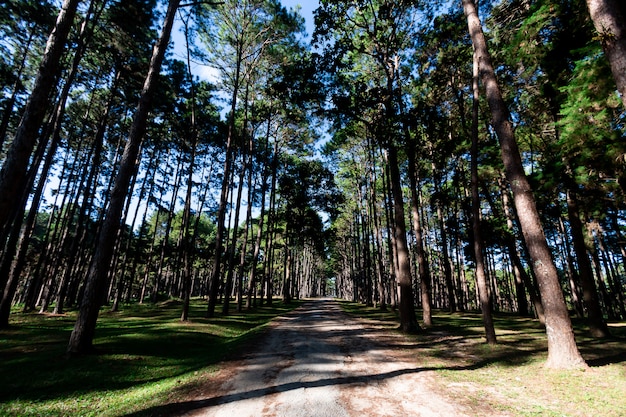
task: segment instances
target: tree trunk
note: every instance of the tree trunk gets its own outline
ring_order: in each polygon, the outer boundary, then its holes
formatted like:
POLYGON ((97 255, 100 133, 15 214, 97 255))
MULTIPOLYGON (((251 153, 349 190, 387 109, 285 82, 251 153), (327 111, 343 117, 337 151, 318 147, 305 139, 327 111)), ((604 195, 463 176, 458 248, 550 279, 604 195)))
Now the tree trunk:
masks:
POLYGON ((570 190, 567 194, 567 205, 572 241, 577 260, 579 273, 578 276, 582 287, 584 304, 587 310, 588 316, 588 323, 590 332, 593 337, 600 338, 609 337, 610 333, 603 316, 599 301, 598 292, 594 280, 593 271, 591 263, 588 256, 585 241, 583 225, 579 213, 578 202, 574 191, 570 190))
POLYGON ((423 324, 426 327, 432 326, 432 311, 431 288, 431 282, 430 271, 427 258, 425 254, 423 242, 423 235, 420 214, 420 201, 418 188, 419 184, 416 163, 416 151, 415 146, 411 145, 408 151, 409 174, 411 186, 411 203, 413 230, 416 241, 416 254, 418 271, 420 282, 423 324))
MULTIPOLYGON (((263 234, 263 230, 265 213, 265 205, 267 190, 267 171, 265 168, 262 173, 261 198, 261 209, 257 226, 258 227, 255 241, 251 263, 248 290, 246 300, 246 309, 250 309, 252 306, 252 297, 256 287, 256 272, 263 234)), ((269 142, 270 125, 268 121, 268 126, 266 138, 269 142)), ((276 152, 277 146, 274 146, 274 152, 276 152)))
POLYGON ((440 200, 436 202, 437 218, 439 222, 439 226, 441 239, 441 257, 442 255, 441 265, 443 269, 445 283, 447 291, 447 298, 448 308, 451 313, 456 312, 457 308, 455 294, 455 289, 453 284, 449 253, 448 238, 442 206, 442 201, 440 200))
POLYGON ((586 1, 590 15, 600 39, 604 51, 609 61, 612 72, 625 109, 626 107, 626 18, 624 14, 623 0, 588 0, 586 1))
POLYGON ((241 207, 244 179, 248 168, 246 155, 243 153, 241 154, 242 162, 241 172, 239 176, 239 182, 237 190, 235 206, 235 216, 232 225, 232 237, 227 251, 228 255, 225 288, 225 300, 222 306, 222 312, 225 316, 229 314, 230 306, 230 298, 232 294, 233 282, 233 278, 235 270, 235 264, 234 260, 237 247, 237 240, 239 229, 239 225, 238 225, 241 207))
POLYGON ((293 260, 293 256, 292 249, 290 249, 290 239, 287 239, 287 242, 285 246, 284 263, 282 294, 283 299, 283 303, 288 304, 292 301, 290 285, 292 277, 291 276, 291 272, 293 260))
POLYGON ((47 110, 50 94, 54 87, 60 68, 60 61, 65 49, 65 44, 75 16, 79 0, 65 0, 62 6, 54 28, 48 39, 46 47, 33 88, 17 130, 13 141, 6 155, 4 163, 0 171, 0 231, 9 226, 10 221, 19 208, 14 202, 19 201, 27 180, 27 171, 30 158, 37 139, 39 135, 39 131, 47 110))
MULTIPOLYGON (((533 280, 524 268, 524 266, 521 261, 521 257, 518 251, 515 243, 513 222, 514 218, 510 205, 509 193, 504 180, 501 174, 498 180, 501 192, 502 202, 504 213, 507 220, 507 227, 510 233, 505 237, 510 256, 514 265, 514 270, 517 280, 518 274, 525 287, 538 319, 541 324, 545 325, 545 316, 543 306, 541 302, 540 296, 537 292, 536 286, 533 280)), ((493 203, 491 207, 496 207, 493 203)))
POLYGON ((388 144, 389 152, 390 183, 393 196, 394 231, 397 261, 397 268, 396 272, 397 282, 400 292, 400 328, 403 332, 410 333, 417 333, 421 331, 416 319, 410 262, 410 256, 407 244, 403 194, 401 187, 401 180, 396 148, 394 143, 388 144))
POLYGON ((476 268, 476 285, 478 292, 483 321, 485 329, 486 342, 489 344, 495 344, 497 343, 492 314, 492 304, 486 280, 484 265, 484 247, 480 224, 480 202, 478 178, 478 137, 479 87, 477 54, 474 54, 472 84, 473 100, 471 138, 472 142, 471 149, 471 190, 472 212, 473 246, 474 251, 476 268))
POLYGON ((145 131, 156 83, 167 48, 179 0, 170 0, 161 35, 153 50, 149 69, 135 114, 119 169, 111 195, 111 199, 86 281, 82 300, 76 323, 72 332, 67 349, 68 355, 74 355, 87 353, 93 349, 93 341, 100 303, 108 273, 108 269, 113 255, 114 240, 120 227, 120 221, 130 182, 137 168, 136 161, 145 131))
POLYGON ((215 252, 213 269, 210 281, 210 291, 207 309, 207 317, 213 317, 218 296, 221 278, 221 273, 220 266, 224 245, 225 219, 229 185, 233 155, 232 150, 235 133, 235 122, 238 92, 241 80, 240 79, 243 56, 242 46, 238 45, 236 60, 236 69, 234 79, 233 91, 231 101, 231 109, 226 147, 223 177, 218 208, 215 252))
POLYGON ((553 368, 573 368, 586 367, 586 363, 578 350, 574 336, 573 329, 560 285, 556 268, 551 257, 551 253, 545 237, 531 187, 524 171, 519 150, 509 118, 509 114, 499 89, 474 1, 470 0, 461 0, 467 20, 469 32, 479 64, 479 71, 486 90, 486 95, 493 118, 492 122, 500 142, 502 157, 508 181, 513 191, 515 205, 522 230, 539 285, 546 318, 546 327, 548 339, 548 357, 546 366, 553 368))
POLYGON ((198 141, 198 137, 196 125, 196 98, 194 78, 191 69, 190 30, 189 22, 191 14, 187 14, 182 20, 184 30, 186 55, 187 71, 191 85, 191 117, 190 121, 191 125, 191 151, 187 181, 187 186, 181 231, 182 235, 183 267, 182 290, 183 306, 180 321, 188 321, 191 295, 193 290, 192 285, 193 264, 195 248, 195 245, 190 232, 191 218, 191 203, 193 195, 193 177, 198 141))

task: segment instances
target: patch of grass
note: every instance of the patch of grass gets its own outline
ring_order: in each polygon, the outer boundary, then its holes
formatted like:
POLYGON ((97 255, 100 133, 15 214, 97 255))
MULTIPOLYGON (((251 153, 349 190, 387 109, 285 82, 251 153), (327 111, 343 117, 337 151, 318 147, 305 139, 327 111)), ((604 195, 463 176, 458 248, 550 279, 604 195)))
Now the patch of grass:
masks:
POLYGON ((194 299, 190 311, 190 322, 180 323, 181 302, 171 301, 158 304, 129 305, 114 313, 103 309, 99 317, 94 344, 97 354, 66 359, 65 351, 76 317, 76 311, 59 316, 15 312, 11 318, 12 328, 0 331, 0 416, 121 416, 174 401, 173 395, 183 397, 199 383, 216 371, 219 362, 230 358, 246 345, 253 343, 270 320, 291 310, 301 304, 298 300, 287 306, 277 301, 272 307, 262 307, 236 314, 235 306, 231 307, 232 315, 205 319, 206 301, 194 299))
MULTIPOLYGON (((433 315, 433 326, 418 335, 407 335, 416 362, 419 366, 436 371, 440 378, 441 390, 457 401, 461 401, 479 414, 484 408, 517 416, 612 416, 626 416, 626 323, 609 323, 614 338, 600 341, 589 337, 584 322, 580 320, 573 320, 578 347, 590 367, 586 370, 559 371, 544 368, 547 356, 547 342, 544 328, 538 321, 509 314, 496 314, 494 318, 498 343, 493 347, 485 343, 484 330, 481 315, 476 313, 449 313, 438 311, 433 315)), ((392 329, 399 327, 396 311, 384 311, 354 303, 342 302, 342 306, 346 312, 361 318, 378 321, 392 329)))

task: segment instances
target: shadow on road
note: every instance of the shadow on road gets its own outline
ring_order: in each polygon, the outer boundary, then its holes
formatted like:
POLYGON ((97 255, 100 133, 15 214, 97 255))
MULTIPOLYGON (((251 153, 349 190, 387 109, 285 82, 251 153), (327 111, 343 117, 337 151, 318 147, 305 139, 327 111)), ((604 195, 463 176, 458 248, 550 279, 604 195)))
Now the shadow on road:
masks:
POLYGON ((153 416, 163 416, 175 414, 180 414, 203 408, 244 400, 258 398, 273 394, 304 388, 312 388, 328 386, 336 386, 353 384, 368 383, 375 381, 379 381, 407 374, 411 374, 431 370, 435 368, 409 368, 386 373, 358 376, 351 376, 323 379, 315 381, 296 382, 273 386, 269 386, 263 389, 259 389, 198 400, 177 403, 158 406, 126 415, 126 417, 153 416))

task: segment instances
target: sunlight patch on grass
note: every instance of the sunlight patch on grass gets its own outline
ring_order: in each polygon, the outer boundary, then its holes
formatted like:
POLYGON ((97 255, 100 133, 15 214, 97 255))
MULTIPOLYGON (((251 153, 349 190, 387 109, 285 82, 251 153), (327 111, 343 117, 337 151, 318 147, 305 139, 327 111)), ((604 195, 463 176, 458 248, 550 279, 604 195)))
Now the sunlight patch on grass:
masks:
MULTIPOLYGON (((557 371, 544 368, 547 357, 547 343, 544 329, 536 320, 504 314, 496 314, 494 318, 498 344, 493 346, 485 344, 484 329, 479 313, 449 313, 438 311, 433 315, 434 325, 422 334, 406 336, 414 342, 415 361, 418 366, 434 368, 439 376, 443 392, 450 398, 463 403, 478 414, 484 414, 485 409, 517 416, 581 417, 594 416, 618 417, 626 414, 626 323, 610 323, 615 339, 597 340, 586 336, 587 332, 583 322, 574 320, 579 349, 591 366, 588 370, 557 371)), ((354 303, 343 302, 342 306, 348 313, 361 318, 374 319, 373 309, 354 303)), ((397 324, 397 318, 388 315, 379 320, 397 324)))
POLYGON ((174 302, 151 305, 125 305, 122 310, 114 313, 103 310, 99 318, 94 345, 98 354, 65 359, 65 350, 75 319, 75 311, 54 317, 32 313, 17 313, 11 316, 12 328, 0 332, 0 387, 0 416, 120 416, 163 405, 175 400, 172 395, 183 396, 216 371, 219 362, 241 349, 261 332, 272 318, 289 311, 302 303, 296 302, 287 306, 278 303, 271 307, 261 307, 242 313, 208 319, 204 317, 207 302, 196 298, 192 303, 192 316, 190 322, 180 322, 180 303, 174 302))

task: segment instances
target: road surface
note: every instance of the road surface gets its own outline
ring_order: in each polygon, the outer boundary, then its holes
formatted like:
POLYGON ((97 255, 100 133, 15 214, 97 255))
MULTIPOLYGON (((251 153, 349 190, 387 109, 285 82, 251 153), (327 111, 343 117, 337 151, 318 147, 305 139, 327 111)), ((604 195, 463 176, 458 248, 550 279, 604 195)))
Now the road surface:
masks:
POLYGON ((306 303, 289 314, 274 321, 268 332, 244 359, 229 365, 220 374, 221 386, 213 388, 193 401, 184 416, 228 417, 267 416, 301 417, 384 416, 462 416, 473 415, 470 411, 446 397, 432 370, 417 367, 402 345, 407 340, 391 331, 346 316, 334 300, 315 300, 306 303))

